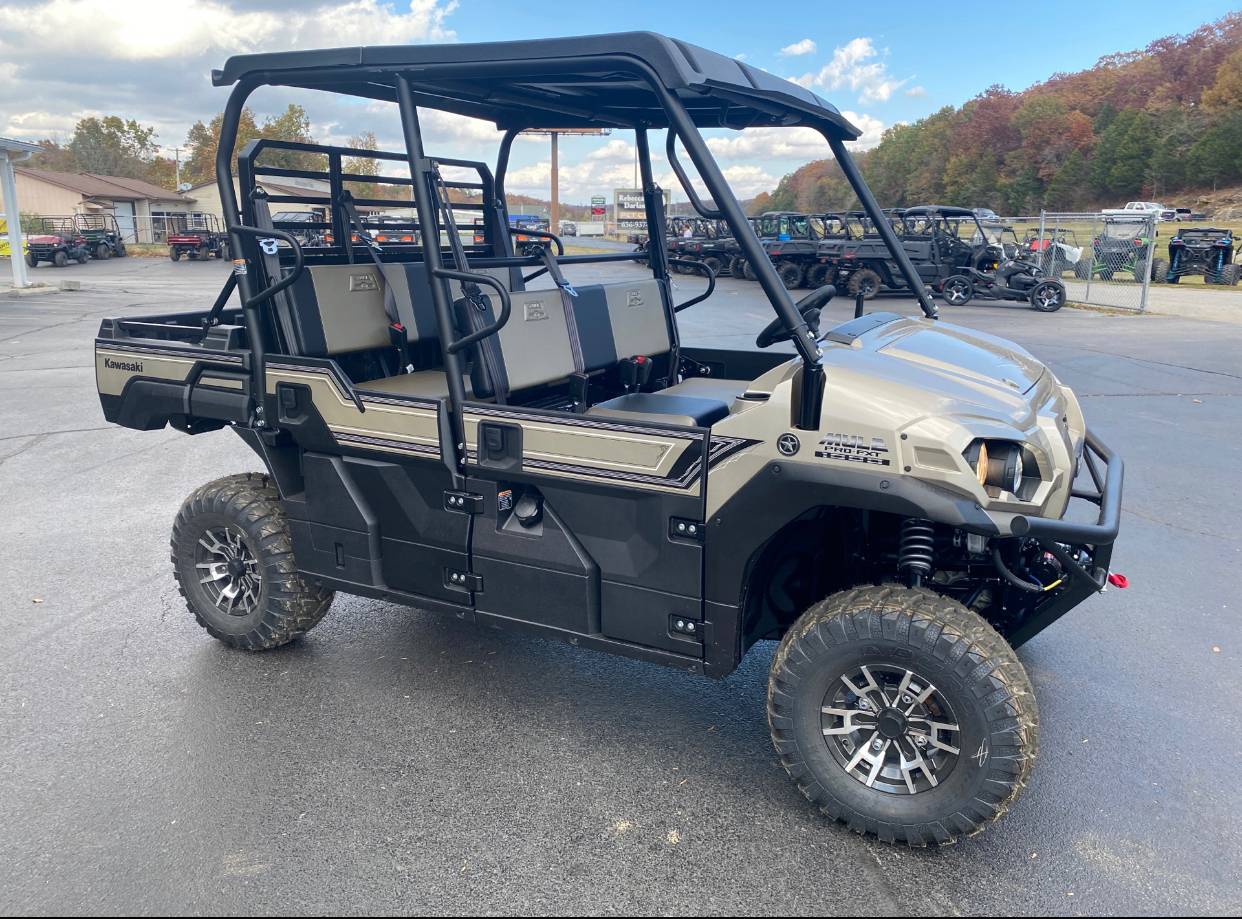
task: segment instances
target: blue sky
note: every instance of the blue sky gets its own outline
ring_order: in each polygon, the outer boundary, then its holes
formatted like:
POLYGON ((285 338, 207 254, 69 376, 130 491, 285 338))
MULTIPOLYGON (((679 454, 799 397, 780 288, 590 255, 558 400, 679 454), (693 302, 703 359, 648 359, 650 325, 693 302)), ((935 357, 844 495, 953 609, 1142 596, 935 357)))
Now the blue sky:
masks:
MULTIPOLYGON (((117 0, 0 0, 0 134, 27 139, 69 136, 79 118, 113 113, 157 127, 159 141, 170 148, 182 142, 189 125, 222 109, 227 91, 210 87, 209 72, 232 53, 341 45, 449 41, 491 41, 645 29, 662 32, 734 57, 808 86, 850 115, 865 132, 861 146, 875 144, 884 128, 963 102, 995 82, 1018 90, 1058 72, 1089 68, 1100 56, 1142 47, 1157 37, 1192 30, 1237 6, 1225 0, 1183 4, 1142 0, 1090 4, 1053 0, 1032 4, 854 3, 790 0, 769 4, 731 0, 533 3, 510 0, 303 0, 295 5, 282 0, 117 0)), ((779 178, 808 160, 827 155, 822 139, 771 130, 712 138, 712 149, 741 198, 774 187, 779 178)), ((373 130, 385 147, 400 149, 400 133, 392 106, 355 104, 313 93, 262 90, 252 100, 260 115, 277 112, 290 100, 306 105, 317 139, 337 143, 363 130, 373 130)), ((562 200, 578 202, 632 180, 633 138, 618 134, 605 139, 567 140, 561 148, 562 200)), ((430 150, 473 158, 493 158, 496 136, 492 127, 447 116, 426 118, 430 150)), ((546 140, 517 144, 509 189, 547 195, 549 166, 546 140)))

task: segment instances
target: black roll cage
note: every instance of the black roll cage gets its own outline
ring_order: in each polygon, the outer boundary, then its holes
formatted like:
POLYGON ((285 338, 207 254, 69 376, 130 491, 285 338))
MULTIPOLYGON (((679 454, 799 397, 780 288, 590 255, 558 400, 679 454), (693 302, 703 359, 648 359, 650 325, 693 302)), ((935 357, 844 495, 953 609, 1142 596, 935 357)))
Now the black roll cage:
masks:
MULTIPOLYGON (((695 210, 704 218, 725 220, 803 361, 800 428, 816 430, 825 379, 816 336, 796 308, 679 95, 669 89, 653 64, 636 56, 618 53, 515 60, 482 60, 351 66, 338 59, 329 65, 245 72, 237 80, 223 114, 216 164, 216 175, 232 252, 245 253, 249 264, 259 264, 253 214, 247 201, 247 226, 234 192, 232 166, 239 122, 248 97, 260 86, 295 86, 397 101, 419 226, 437 231, 440 225, 432 179, 441 164, 477 168, 478 164, 426 156, 417 105, 462 113, 465 104, 430 91, 459 81, 533 78, 605 71, 637 78, 653 93, 668 130, 666 149, 670 162, 695 210), (679 138, 716 206, 710 210, 700 199, 674 151, 679 138)), ((807 124, 821 133, 927 316, 934 319, 938 311, 844 144, 849 123, 808 117, 806 110, 768 94, 762 101, 740 96, 747 104, 786 125, 807 124)), ((461 275, 460 266, 446 267, 440 245, 422 247, 443 349, 453 433, 444 458, 450 469, 461 469, 457 451, 464 442, 463 404, 465 400, 459 343, 446 287, 437 281, 461 275)), ((286 285, 278 279, 264 291, 253 291, 249 273, 234 263, 258 392, 267 392, 264 369, 268 335, 259 306, 286 285)), ((647 130, 657 125, 650 111, 625 123, 614 116, 599 121, 635 129, 650 239, 664 238, 663 195, 653 179, 647 130)), ((525 96, 510 97, 496 91, 488 105, 511 102, 515 112, 529 121, 523 127, 555 127, 559 125, 529 123, 533 111, 546 120, 563 111, 568 121, 595 117, 581 108, 542 99, 536 111, 525 96)), ((504 185, 512 142, 522 128, 510 126, 502 138, 494 181, 484 182, 485 214, 506 215, 504 185)), ((345 180, 339 161, 345 156, 402 159, 396 154, 302 145, 309 152, 327 154, 336 185, 345 180)), ((663 246, 649 246, 646 256, 654 277, 668 282, 668 255, 663 246)), ((350 228, 339 208, 333 206, 332 226, 353 262, 350 228)), ((254 157, 270 142, 258 141, 247 147, 251 183, 257 175, 254 157)), ((721 124, 728 127, 729 92, 718 87, 712 95, 724 96, 721 124)), ((509 247, 508 227, 486 227, 509 247)), ((281 234, 295 251, 300 266, 303 259, 298 241, 287 234, 281 234)), ((337 52, 305 52, 291 55, 300 61, 337 52)), ((296 175, 296 170, 267 169, 266 175, 296 175)), ((677 42, 696 70, 700 68, 689 49, 677 42)), ((224 73, 213 74, 217 85, 230 80, 224 73)), ((260 399, 258 426, 267 426, 260 399)), ((746 71, 757 92, 762 84, 746 71)), ((485 334, 497 331, 502 323, 496 323, 485 334)), ((280 57, 262 54, 264 62, 280 57)))

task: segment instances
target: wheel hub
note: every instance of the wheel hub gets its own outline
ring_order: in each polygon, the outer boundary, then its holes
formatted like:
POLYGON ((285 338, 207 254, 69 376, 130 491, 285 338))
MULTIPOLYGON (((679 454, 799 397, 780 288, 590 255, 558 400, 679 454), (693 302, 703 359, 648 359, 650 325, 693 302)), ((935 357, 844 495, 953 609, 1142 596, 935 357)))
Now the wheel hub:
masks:
POLYGON ((827 689, 821 707, 821 727, 825 742, 834 759, 852 777, 869 788, 892 794, 918 794, 937 787, 952 771, 960 755, 961 733, 957 719, 946 698, 934 685, 909 669, 898 665, 870 664, 841 676, 827 689))
POLYGON ((218 527, 207 530, 200 538, 196 550, 195 567, 200 573, 199 582, 214 606, 222 612, 234 616, 247 616, 258 608, 263 579, 258 561, 240 532, 230 527, 218 527))

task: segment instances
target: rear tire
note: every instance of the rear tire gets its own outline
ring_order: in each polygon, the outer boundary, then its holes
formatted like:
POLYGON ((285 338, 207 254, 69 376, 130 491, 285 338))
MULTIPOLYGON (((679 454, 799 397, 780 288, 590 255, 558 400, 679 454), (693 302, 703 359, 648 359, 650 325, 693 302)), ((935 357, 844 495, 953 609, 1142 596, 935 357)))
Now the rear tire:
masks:
POLYGON ((1088 258, 1082 258, 1074 266, 1074 274, 1077 279, 1084 280, 1090 278, 1092 272, 1093 264, 1092 260, 1088 258))
POLYGON ((1223 266, 1221 273, 1221 285, 1235 286, 1239 283, 1240 271, 1239 266, 1231 264, 1223 266))
POLYGON ((179 260, 181 256, 181 252, 175 247, 170 247, 169 252, 169 256, 171 260, 175 262, 179 260))
POLYGON ((703 264, 711 270, 715 276, 719 277, 724 267, 722 262, 719 258, 713 257, 708 257, 703 259, 703 264))
POLYGON ((746 280, 757 281, 757 276, 748 260, 743 260, 743 274, 746 280))
POLYGON ((788 630, 777 649, 770 672, 767 707, 771 736, 785 768, 803 794, 827 815, 859 833, 914 846, 954 843, 961 835, 974 835, 1007 812, 1028 784, 1038 749, 1038 708, 1029 679, 1012 649, 983 619, 960 604, 927 590, 880 586, 843 591, 814 605, 788 630))
POLYGON ((785 288, 790 290, 798 288, 803 281, 803 270, 801 266, 792 262, 782 262, 776 266, 778 275, 785 288))
POLYGON ((861 291, 865 300, 873 299, 879 291, 881 284, 881 279, 878 273, 871 269, 861 269, 851 274, 847 284, 847 289, 851 297, 857 297, 861 291))
POLYGON ((1157 258, 1152 261, 1151 277, 1151 281, 1155 283, 1165 283, 1169 266, 1168 260, 1157 258))
POLYGON ((285 510, 269 475, 248 473, 221 478, 200 488, 185 501, 174 522, 171 545, 175 579, 191 613, 211 636, 232 646, 249 650, 266 650, 282 645, 304 634, 320 622, 332 603, 334 592, 305 581, 296 568, 285 510))
POLYGON ((739 256, 735 256, 730 259, 729 268, 731 277, 739 279, 744 278, 745 259, 739 256))
POLYGON ((125 257, 127 254, 127 250, 124 242, 120 242, 117 246, 114 253, 116 257, 125 257))
POLYGON ((106 260, 110 259, 112 254, 111 250, 106 243, 101 243, 96 247, 94 255, 97 260, 106 260))
POLYGON ((818 289, 826 284, 830 266, 824 264, 816 263, 807 270, 806 277, 806 286, 812 289, 818 289))
POLYGON ((228 261, 230 256, 229 253, 229 246, 227 242, 222 242, 217 251, 217 257, 223 261, 228 261))

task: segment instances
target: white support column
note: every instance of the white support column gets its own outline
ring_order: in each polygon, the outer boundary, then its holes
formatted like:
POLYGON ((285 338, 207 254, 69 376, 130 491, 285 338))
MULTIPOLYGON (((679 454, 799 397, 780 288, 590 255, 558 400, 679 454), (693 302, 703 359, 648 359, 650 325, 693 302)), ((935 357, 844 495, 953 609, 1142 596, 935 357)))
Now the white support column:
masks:
MULTIPOLYGON (((26 274, 26 266, 22 249, 20 219, 20 213, 17 200, 13 161, 8 151, 0 147, 0 190, 3 194, 8 237, 12 267, 13 288, 25 288, 31 286, 26 274)), ((22 159, 30 157, 28 152, 22 159)))

